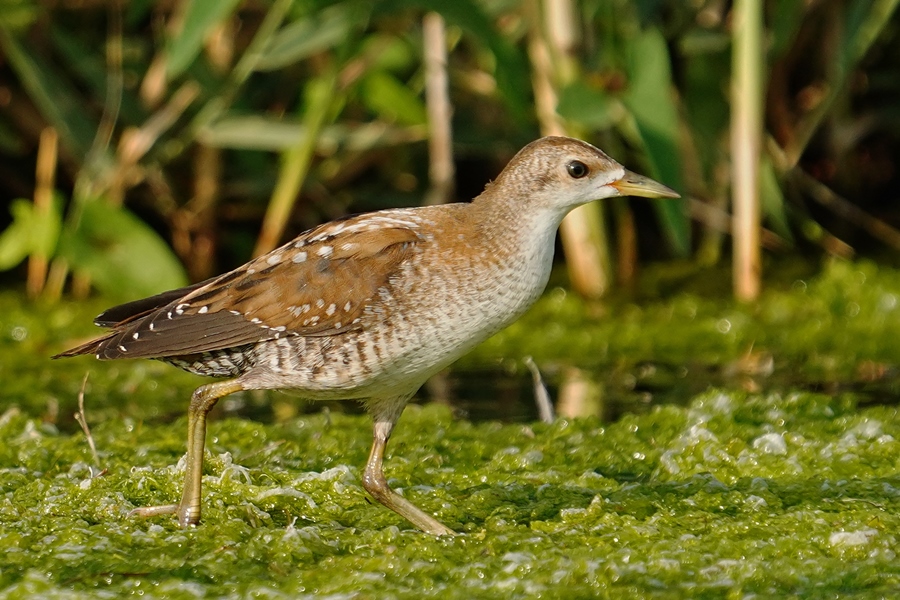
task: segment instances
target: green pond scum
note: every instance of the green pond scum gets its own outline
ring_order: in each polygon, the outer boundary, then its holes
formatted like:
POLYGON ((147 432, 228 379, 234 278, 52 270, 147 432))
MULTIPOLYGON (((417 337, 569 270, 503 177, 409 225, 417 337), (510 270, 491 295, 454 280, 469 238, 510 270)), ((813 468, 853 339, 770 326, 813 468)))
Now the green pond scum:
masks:
MULTIPOLYGON (((448 406, 427 402, 407 408, 391 441, 386 469, 391 485, 461 534, 447 539, 428 536, 367 498, 359 480, 371 439, 368 417, 332 409, 303 415, 275 411, 259 422, 225 406, 210 424, 204 480, 204 516, 200 527, 181 530, 170 517, 139 519, 127 514, 135 507, 176 501, 182 485, 187 401, 200 380, 153 361, 103 363, 87 360, 51 361, 47 357, 75 338, 91 336, 90 318, 104 303, 48 307, 26 304, 17 293, 0 293, 0 548, 0 598, 171 598, 232 597, 273 598, 894 598, 900 591, 900 419, 894 391, 900 349, 900 272, 866 263, 835 262, 815 276, 772 287, 753 308, 690 292, 590 306, 556 288, 520 322, 482 346, 455 368, 460 371, 487 362, 503 365, 529 354, 548 372, 564 366, 621 372, 650 362, 727 369, 754 354, 769 355, 774 371, 795 374, 786 384, 739 380, 625 414, 613 421, 592 417, 558 419, 551 424, 463 420, 448 406), (86 371, 85 412, 99 460, 95 462, 85 434, 72 417, 86 371), (878 393, 861 396, 852 384, 878 380, 878 393)), ((248 395, 233 401, 245 407, 297 402, 286 395, 248 395)))

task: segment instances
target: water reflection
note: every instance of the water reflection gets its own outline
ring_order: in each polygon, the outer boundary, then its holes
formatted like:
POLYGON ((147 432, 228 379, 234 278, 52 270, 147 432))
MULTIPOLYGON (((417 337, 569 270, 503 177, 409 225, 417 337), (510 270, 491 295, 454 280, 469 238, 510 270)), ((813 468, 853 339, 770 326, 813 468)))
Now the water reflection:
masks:
MULTIPOLYGON (((777 369, 773 356, 766 352, 749 352, 738 360, 723 366, 696 364, 676 365, 646 362, 628 366, 615 366, 589 370, 568 366, 545 369, 543 376, 557 416, 562 418, 597 417, 606 422, 614 422, 625 414, 648 412, 653 406, 665 404, 687 405, 692 398, 712 387, 744 390, 750 393, 785 393, 798 390, 825 393, 831 395, 852 394, 860 405, 900 403, 900 382, 893 368, 879 364, 870 364, 860 369, 854 381, 825 381, 805 379, 796 367, 788 366, 777 369)), ((446 375, 446 385, 450 392, 446 401, 457 410, 459 416, 473 421, 496 420, 507 422, 530 422, 540 419, 531 376, 526 369, 485 368, 476 370, 453 370, 446 375)))
MULTIPOLYGON (((885 365, 864 363, 854 381, 821 381, 804 379, 798 369, 787 366, 777 368, 771 353, 751 351, 732 363, 722 366, 695 364, 673 365, 653 362, 599 367, 593 370, 567 366, 549 366, 542 369, 542 378, 558 418, 598 417, 605 422, 614 422, 626 414, 648 412, 653 406, 665 404, 687 405, 692 398, 712 387, 744 390, 751 393, 782 393, 799 390, 832 394, 853 394, 860 405, 900 403, 900 383, 894 369, 885 365)), ((450 369, 431 379, 417 395, 416 403, 439 402, 449 405, 459 418, 473 421, 532 422, 542 419, 535 397, 535 385, 531 374, 524 364, 506 362, 480 368, 450 369)), ((283 422, 305 414, 321 411, 361 413, 363 408, 355 402, 307 402, 288 393, 257 392, 231 395, 222 401, 217 416, 240 416, 266 422, 283 422)), ((171 415, 176 418, 182 415, 180 411, 171 415)))

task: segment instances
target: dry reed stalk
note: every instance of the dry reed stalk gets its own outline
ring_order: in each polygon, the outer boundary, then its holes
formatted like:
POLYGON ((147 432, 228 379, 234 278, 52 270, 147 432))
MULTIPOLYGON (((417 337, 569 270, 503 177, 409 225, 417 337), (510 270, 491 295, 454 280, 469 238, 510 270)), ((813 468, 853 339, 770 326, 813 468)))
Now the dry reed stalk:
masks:
POLYGON ((731 146, 733 207, 734 220, 733 235, 733 279, 735 296, 742 301, 753 301, 760 295, 761 283, 760 217, 759 184, 763 102, 763 16, 761 0, 737 0, 734 6, 733 27, 731 146))
POLYGON ((425 84, 425 91, 429 133, 429 173, 430 187, 424 203, 430 205, 448 203, 453 198, 455 169, 453 159, 452 134, 452 106, 449 94, 449 87, 447 69, 447 46, 444 21, 440 14, 431 12, 423 16, 424 60, 426 77, 425 84))
MULTIPOLYGON (((34 209, 37 216, 45 218, 52 212, 52 201, 58 155, 58 135, 55 129, 47 126, 40 135, 36 166, 36 183, 34 193, 34 209)), ((29 255, 27 274, 26 289, 29 298, 35 298, 41 294, 47 279, 49 256, 36 252, 29 255)))
MULTIPOLYGON (((541 3, 536 0, 532 4, 533 12, 528 47, 529 55, 532 65, 532 83, 535 96, 536 111, 543 135, 571 135, 556 110, 558 100, 555 86, 564 84, 576 76, 577 68, 571 55, 575 40, 574 11, 569 0, 552 0, 546 3, 547 40, 541 31, 541 3)), ((610 285, 611 263, 606 241, 603 214, 596 202, 576 208, 562 222, 560 232, 572 286, 580 294, 589 298, 599 298, 606 293, 610 285)))

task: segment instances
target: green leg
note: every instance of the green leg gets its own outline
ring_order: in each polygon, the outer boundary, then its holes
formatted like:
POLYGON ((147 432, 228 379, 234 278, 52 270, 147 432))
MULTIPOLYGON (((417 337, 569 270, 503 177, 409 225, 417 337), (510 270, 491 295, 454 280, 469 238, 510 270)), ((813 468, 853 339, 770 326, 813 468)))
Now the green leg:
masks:
POLYGON ((385 449, 393 428, 405 404, 405 399, 396 403, 380 405, 388 410, 374 412, 374 439, 369 458, 363 476, 363 486, 375 500, 405 518, 424 532, 434 535, 455 535, 455 532, 438 521, 392 490, 387 483, 383 470, 383 460, 385 449))
POLYGON ((137 508, 130 513, 143 517, 147 517, 165 514, 176 514, 180 525, 185 527, 199 523, 201 514, 201 494, 202 470, 204 457, 207 416, 220 398, 243 389, 239 382, 235 380, 212 383, 198 388, 193 394, 188 413, 188 435, 185 480, 182 497, 179 504, 165 505, 137 508))

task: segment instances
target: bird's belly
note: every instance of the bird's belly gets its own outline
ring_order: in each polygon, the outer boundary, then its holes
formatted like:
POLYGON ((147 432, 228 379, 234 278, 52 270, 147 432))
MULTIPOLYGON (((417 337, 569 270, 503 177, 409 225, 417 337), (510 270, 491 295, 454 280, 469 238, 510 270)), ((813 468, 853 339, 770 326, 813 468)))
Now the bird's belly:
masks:
POLYGON ((471 270, 472 274, 468 279, 464 273, 457 272, 455 278, 437 274, 432 277, 422 274, 415 278, 421 291, 413 287, 404 298, 416 298, 415 302, 405 301, 401 309, 390 316, 390 326, 384 330, 384 338, 390 341, 384 346, 390 350, 385 353, 385 372, 390 378, 421 382, 460 358, 479 344, 517 319, 530 307, 543 291, 549 276, 550 260, 531 262, 529 270, 509 271, 496 274, 494 278, 485 278, 482 271, 471 270))
POLYGON ((258 388, 294 389, 309 399, 361 399, 405 395, 415 391, 424 381, 521 316, 542 292, 549 276, 551 255, 530 261, 520 269, 505 269, 485 278, 483 270, 459 268, 449 277, 447 273, 415 271, 383 291, 382 302, 365 315, 360 329, 331 336, 288 336, 257 344, 254 368, 248 370, 241 378, 258 388))

